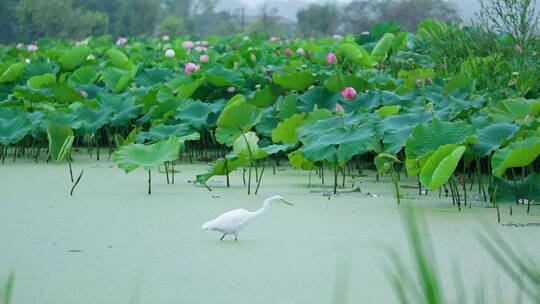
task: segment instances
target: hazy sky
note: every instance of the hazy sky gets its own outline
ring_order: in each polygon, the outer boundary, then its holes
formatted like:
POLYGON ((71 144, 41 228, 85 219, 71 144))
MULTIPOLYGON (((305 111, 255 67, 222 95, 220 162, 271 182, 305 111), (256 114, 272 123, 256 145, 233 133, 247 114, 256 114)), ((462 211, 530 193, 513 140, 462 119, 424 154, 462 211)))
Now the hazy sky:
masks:
MULTIPOLYGON (((316 3, 336 2, 341 3, 346 3, 351 1, 349 0, 338 0, 334 1, 322 0, 302 0, 303 2, 316 3)), ((250 6, 255 6, 266 1, 267 0, 240 0, 250 6)), ((224 1, 228 1, 226 0, 221 0, 224 1)))

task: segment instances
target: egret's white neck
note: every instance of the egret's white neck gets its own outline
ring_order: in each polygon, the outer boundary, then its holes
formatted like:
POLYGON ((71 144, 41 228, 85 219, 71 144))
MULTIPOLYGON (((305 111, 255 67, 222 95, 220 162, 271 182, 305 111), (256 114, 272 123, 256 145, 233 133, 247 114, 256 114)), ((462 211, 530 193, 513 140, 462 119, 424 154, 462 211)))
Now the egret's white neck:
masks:
POLYGON ((263 204, 263 206, 259 209, 255 211, 252 213, 254 217, 257 217, 263 214, 268 210, 271 199, 266 199, 263 204))

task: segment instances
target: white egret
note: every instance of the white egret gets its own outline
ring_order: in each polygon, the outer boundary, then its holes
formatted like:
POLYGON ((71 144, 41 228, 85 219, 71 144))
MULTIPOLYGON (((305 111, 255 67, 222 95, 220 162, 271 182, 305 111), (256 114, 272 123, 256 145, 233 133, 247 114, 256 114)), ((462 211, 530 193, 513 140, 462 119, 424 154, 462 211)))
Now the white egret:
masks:
POLYGON ((271 202, 282 202, 291 205, 293 204, 283 199, 283 197, 277 195, 266 199, 261 208, 253 212, 243 209, 237 209, 229 211, 206 223, 201 226, 203 231, 208 231, 212 230, 221 232, 223 235, 220 240, 222 240, 226 235, 233 234, 235 235, 235 241, 237 241, 239 232, 258 217, 267 211, 271 202))

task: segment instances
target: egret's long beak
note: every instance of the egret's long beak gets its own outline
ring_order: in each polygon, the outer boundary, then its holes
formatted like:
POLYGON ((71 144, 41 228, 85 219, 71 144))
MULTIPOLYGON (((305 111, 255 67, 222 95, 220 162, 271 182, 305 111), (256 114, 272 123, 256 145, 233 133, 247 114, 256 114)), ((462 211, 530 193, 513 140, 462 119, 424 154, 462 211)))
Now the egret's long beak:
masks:
POLYGON ((289 205, 295 206, 294 205, 294 204, 287 201, 283 199, 282 200, 283 202, 289 205))

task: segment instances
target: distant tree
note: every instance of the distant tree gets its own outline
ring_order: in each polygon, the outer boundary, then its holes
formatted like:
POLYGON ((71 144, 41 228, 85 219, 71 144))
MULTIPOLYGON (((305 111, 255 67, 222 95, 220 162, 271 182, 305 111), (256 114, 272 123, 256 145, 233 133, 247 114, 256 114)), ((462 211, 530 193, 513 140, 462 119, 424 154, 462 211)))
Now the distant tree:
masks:
POLYGON ((343 8, 343 28, 345 32, 358 33, 368 30, 373 24, 388 21, 394 21, 399 23, 402 29, 413 32, 417 30, 417 25, 423 20, 427 18, 446 21, 453 21, 458 19, 458 13, 453 4, 445 0, 383 0, 379 1, 359 0, 354 0, 343 8))
POLYGON ((271 9, 266 1, 261 7, 260 12, 260 17, 249 25, 248 32, 252 34, 257 34, 278 35, 282 35, 284 31, 283 26, 278 22, 277 9, 273 6, 271 9))
POLYGON ((114 24, 113 34, 120 36, 153 35, 154 33, 158 19, 159 7, 160 3, 159 0, 122 0, 121 4, 114 17, 113 16, 114 24))
POLYGON ((171 15, 176 16, 184 20, 185 20, 192 16, 193 12, 195 8, 196 0, 162 0, 161 5, 166 16, 167 15, 171 15))
POLYGON ((0 43, 7 43, 13 41, 16 37, 16 23, 17 25, 16 12, 17 0, 0 0, 0 43))
POLYGON ((80 8, 75 8, 72 0, 20 0, 19 5, 15 8, 17 17, 19 37, 24 40, 34 40, 43 37, 50 37, 66 39, 80 39, 92 35, 102 35, 107 32, 108 22, 108 17, 106 14, 87 11, 80 8))
POLYGON ((329 3, 324 5, 312 4, 304 9, 299 10, 297 14, 298 28, 301 34, 305 37, 312 37, 329 36, 336 33, 339 24, 340 14, 338 7, 334 4, 329 3))
POLYGON ((182 34, 184 29, 183 26, 183 20, 178 17, 174 16, 167 16, 163 21, 163 22, 159 24, 157 31, 160 36, 163 35, 168 35, 177 36, 182 34))

